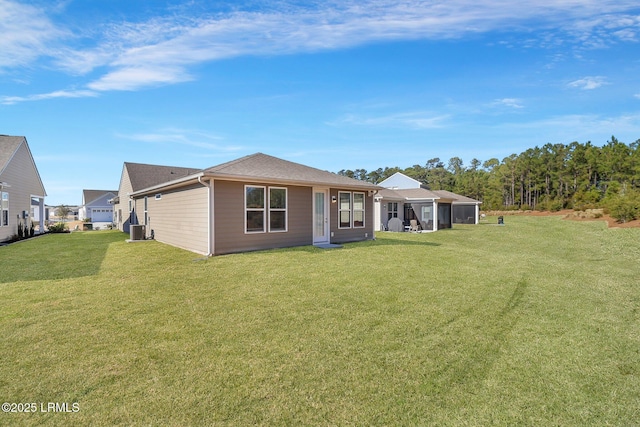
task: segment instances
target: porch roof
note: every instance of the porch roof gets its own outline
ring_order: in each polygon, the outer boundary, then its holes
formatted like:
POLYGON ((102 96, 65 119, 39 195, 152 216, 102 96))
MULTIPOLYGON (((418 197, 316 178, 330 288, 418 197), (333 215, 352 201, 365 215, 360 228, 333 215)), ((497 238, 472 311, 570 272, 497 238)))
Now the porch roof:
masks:
POLYGON ((377 198, 389 200, 400 200, 409 202, 414 201, 414 202, 421 201, 438 201, 449 202, 457 199, 445 194, 441 195, 433 191, 423 188, 414 188, 412 189, 388 189, 378 190, 377 198))
POLYGON ((450 198, 454 200, 456 204, 481 204, 482 202, 478 200, 465 196, 461 195, 445 190, 434 190, 434 192, 438 194, 444 198, 450 198))

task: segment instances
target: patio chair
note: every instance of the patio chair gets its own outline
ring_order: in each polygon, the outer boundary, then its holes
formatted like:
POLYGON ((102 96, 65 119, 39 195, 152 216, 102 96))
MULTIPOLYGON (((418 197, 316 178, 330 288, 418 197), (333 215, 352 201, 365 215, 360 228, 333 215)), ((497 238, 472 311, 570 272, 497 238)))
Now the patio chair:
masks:
POLYGON ((418 232, 419 230, 418 221, 414 219, 412 219, 411 221, 410 219, 410 224, 409 231, 412 232, 418 232))

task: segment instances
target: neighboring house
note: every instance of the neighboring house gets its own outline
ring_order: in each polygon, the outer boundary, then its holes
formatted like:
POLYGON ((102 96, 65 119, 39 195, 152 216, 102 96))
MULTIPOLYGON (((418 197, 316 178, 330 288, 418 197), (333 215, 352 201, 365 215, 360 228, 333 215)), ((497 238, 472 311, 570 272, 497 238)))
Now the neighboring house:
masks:
POLYGON ((88 220, 91 222, 113 222, 113 205, 108 202, 118 195, 117 190, 87 190, 83 190, 82 205, 79 209, 78 212, 79 219, 83 221, 88 220))
POLYGON ((62 222, 71 221, 77 221, 79 218, 79 214, 80 206, 72 205, 61 205, 53 206, 45 205, 45 219, 52 221, 64 221, 62 222), (68 214, 64 217, 60 216, 59 207, 63 206, 68 209, 68 214))
MULTIPOLYGON (((257 153, 213 167, 133 191, 129 195, 132 204, 130 216, 132 223, 146 224, 146 236, 152 235, 156 240, 202 254, 210 255, 317 244, 322 245, 374 239, 373 195, 380 187, 372 184, 263 154, 257 153)), ((121 192, 119 196, 121 205, 125 195, 121 192)), ((130 180, 134 178, 129 170, 130 180)))
POLYGON ((202 169, 169 166, 155 165, 125 162, 123 166, 119 187, 117 194, 110 202, 112 204, 114 213, 113 222, 119 230, 129 233, 131 224, 138 224, 138 221, 134 214, 132 194, 143 189, 164 183, 173 181, 198 173, 202 169))
POLYGON ((29 228, 34 220, 32 212, 37 211, 37 222, 33 224, 40 231, 44 230, 44 200, 46 192, 25 137, 0 135, 0 241, 9 240, 18 234, 18 225, 29 228))
POLYGON ((405 228, 409 228, 411 220, 417 220, 422 231, 435 231, 440 229, 451 228, 453 223, 469 223, 474 224, 478 223, 479 213, 479 201, 444 190, 430 190, 426 188, 419 181, 398 172, 378 184, 385 188, 379 191, 375 198, 376 204, 376 230, 387 230, 390 218, 398 218, 405 228))

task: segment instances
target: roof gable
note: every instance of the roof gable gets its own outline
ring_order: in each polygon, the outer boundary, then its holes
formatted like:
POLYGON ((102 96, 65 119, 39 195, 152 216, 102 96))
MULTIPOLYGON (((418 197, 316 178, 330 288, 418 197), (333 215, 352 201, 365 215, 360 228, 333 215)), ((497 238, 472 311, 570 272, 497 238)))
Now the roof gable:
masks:
POLYGON ((216 178, 223 178, 249 180, 274 181, 311 185, 319 185, 353 187, 359 188, 376 189, 380 187, 368 182, 351 178, 286 160, 261 153, 257 153, 228 162, 204 170, 204 174, 216 178))
POLYGON ((2 173, 9 163, 22 143, 26 140, 24 137, 0 135, 0 174, 2 173))
POLYGON ((25 136, 16 136, 0 135, 0 175, 3 174, 11 162, 17 155, 19 157, 23 154, 19 154, 20 149, 22 148, 27 158, 25 159, 28 165, 22 165, 21 173, 28 173, 28 171, 24 169, 25 166, 32 167, 32 172, 36 178, 33 182, 38 188, 32 188, 32 190, 36 190, 41 196, 46 196, 46 191, 32 154, 25 136))
POLYGON ((168 166, 144 164, 125 162, 124 167, 127 172, 133 192, 137 191, 164 183, 169 182, 195 174, 201 171, 201 169, 181 167, 168 166))
POLYGON ((83 192, 83 205, 89 205, 102 199, 108 200, 114 196, 117 195, 118 191, 108 190, 89 190, 85 189, 83 192))
POLYGON ((400 172, 396 172, 388 178, 379 183, 379 185, 386 188, 399 189, 412 189, 421 187, 421 182, 410 177, 400 172))

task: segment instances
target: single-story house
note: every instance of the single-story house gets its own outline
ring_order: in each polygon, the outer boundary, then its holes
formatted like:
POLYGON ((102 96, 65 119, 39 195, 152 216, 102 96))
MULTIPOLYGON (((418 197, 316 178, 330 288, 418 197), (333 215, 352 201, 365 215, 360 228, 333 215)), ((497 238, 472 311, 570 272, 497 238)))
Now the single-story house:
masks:
POLYGON ((18 226, 30 228, 34 220, 32 213, 36 210, 38 219, 36 224, 39 231, 44 230, 44 200, 46 193, 42 181, 26 139, 24 136, 12 136, 0 135, 0 241, 6 241, 18 235, 18 226))
POLYGON ((376 230, 390 230, 389 221, 394 218, 398 218, 392 222, 391 229, 399 226, 405 229, 409 229, 411 220, 416 220, 421 231, 435 231, 440 229, 451 228, 453 223, 466 223, 477 224, 479 217, 479 201, 444 190, 429 190, 419 181, 398 172, 378 184, 385 189, 379 191, 375 196, 376 230))
POLYGON ((124 206, 123 200, 128 197, 132 224, 144 224, 147 236, 162 242, 206 255, 215 255, 256 250, 309 245, 325 245, 374 239, 374 194, 381 188, 373 184, 263 154, 258 153, 134 191, 127 195, 119 193, 120 205, 124 206))
POLYGON ((88 220, 91 222, 106 222, 111 223, 113 220, 113 205, 108 202, 118 194, 117 190, 90 190, 84 189, 82 197, 82 204, 78 212, 79 220, 88 220))

